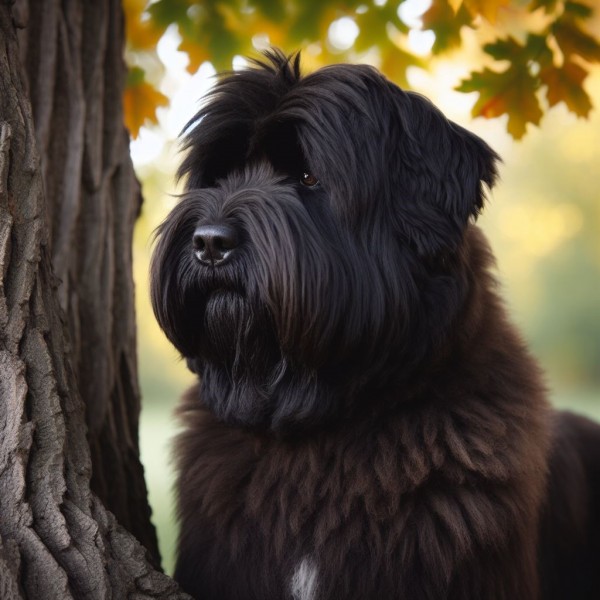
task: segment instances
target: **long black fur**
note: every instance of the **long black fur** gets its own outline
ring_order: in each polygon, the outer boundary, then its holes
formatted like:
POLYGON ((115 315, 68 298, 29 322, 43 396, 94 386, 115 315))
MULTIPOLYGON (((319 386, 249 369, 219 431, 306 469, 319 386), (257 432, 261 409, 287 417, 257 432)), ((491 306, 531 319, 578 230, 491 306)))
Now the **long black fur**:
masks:
POLYGON ((200 378, 179 409, 186 429, 177 442, 179 511, 182 524, 176 577, 196 598, 314 600, 396 598, 516 599, 600 597, 597 502, 599 498, 600 428, 586 420, 553 415, 548 407, 539 370, 507 319, 489 270, 493 262, 487 244, 473 223, 497 177, 498 156, 481 139, 445 118, 425 97, 399 89, 369 66, 335 65, 301 77, 298 58, 272 51, 252 68, 223 76, 185 132, 186 155, 179 174, 187 178, 186 192, 160 229, 152 267, 152 302, 160 325, 200 378), (191 240, 199 226, 224 226, 236 232, 236 245, 229 260, 217 265, 199 262, 191 240), (305 172, 318 179, 317 185, 302 185, 305 172))

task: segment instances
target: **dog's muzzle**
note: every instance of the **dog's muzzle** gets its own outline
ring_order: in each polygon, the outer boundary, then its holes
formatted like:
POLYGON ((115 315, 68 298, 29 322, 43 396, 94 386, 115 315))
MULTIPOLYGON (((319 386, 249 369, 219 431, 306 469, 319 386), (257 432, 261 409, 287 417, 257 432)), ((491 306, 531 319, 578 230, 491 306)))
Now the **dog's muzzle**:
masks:
POLYGON ((194 253, 199 262, 208 266, 218 266, 226 262, 234 252, 239 242, 236 230, 231 226, 223 224, 205 224, 197 227, 193 235, 193 243, 194 253))

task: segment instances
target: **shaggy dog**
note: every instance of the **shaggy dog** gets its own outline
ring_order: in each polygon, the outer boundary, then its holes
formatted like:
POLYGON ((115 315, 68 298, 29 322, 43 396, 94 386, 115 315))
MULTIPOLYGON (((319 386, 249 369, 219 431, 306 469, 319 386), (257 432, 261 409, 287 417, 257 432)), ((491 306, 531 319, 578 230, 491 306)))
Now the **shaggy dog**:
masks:
POLYGON ((509 321, 496 291, 490 251, 474 221, 497 174, 497 156, 481 139, 445 118, 425 97, 401 90, 369 66, 335 65, 301 77, 298 58, 271 51, 263 62, 223 77, 188 127, 185 139, 187 153, 179 174, 187 177, 187 191, 161 227, 152 267, 152 302, 160 325, 200 379, 179 407, 185 430, 177 440, 179 518, 181 522, 176 577, 184 589, 202 600, 359 600, 394 599, 529 600, 539 598, 600 598, 599 503, 600 428, 582 418, 549 410, 539 369, 509 321))

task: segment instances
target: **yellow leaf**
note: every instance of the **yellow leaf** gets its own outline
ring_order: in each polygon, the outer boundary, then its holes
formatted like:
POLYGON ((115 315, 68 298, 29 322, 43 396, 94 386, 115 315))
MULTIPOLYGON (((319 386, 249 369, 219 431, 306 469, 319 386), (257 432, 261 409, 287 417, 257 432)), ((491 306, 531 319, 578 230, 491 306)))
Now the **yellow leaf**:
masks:
POLYGON ((448 3, 452 9, 455 14, 457 13, 463 3, 463 0, 448 0, 448 3))
POLYGON ((412 65, 419 64, 419 60, 412 54, 395 45, 389 44, 382 53, 382 61, 380 67, 382 72, 390 79, 402 87, 408 88, 409 86, 406 76, 407 68, 412 65))
POLYGON ((204 62, 211 60, 212 56, 205 44, 201 44, 198 40, 192 40, 186 36, 182 36, 182 40, 178 48, 179 51, 186 53, 189 59, 189 63, 186 70, 192 74, 197 73, 197 71, 204 62))
POLYGON ((243 13, 231 6, 225 4, 221 4, 216 7, 219 13, 223 16, 226 29, 237 34, 245 33, 247 25, 248 15, 243 13))
POLYGON ((312 45, 308 45, 308 47, 302 48, 301 57, 301 69, 303 74, 308 74, 331 63, 336 62, 336 58, 330 55, 327 49, 322 49, 319 43, 312 45))
POLYGON ((498 10, 503 6, 507 6, 510 0, 464 0, 465 5, 473 15, 480 15, 492 24, 496 24, 498 10))
POLYGON ((264 35, 268 36, 270 46, 283 47, 288 36, 289 21, 276 23, 265 17, 262 13, 257 10, 251 12, 243 13, 230 5, 220 4, 216 7, 224 19, 226 29, 238 36, 242 37, 251 38, 257 35, 264 35))
POLYGON ((131 48, 138 50, 144 50, 155 49, 156 45, 163 33, 162 29, 156 26, 155 22, 151 19, 143 19, 143 14, 147 4, 147 0, 123 0, 123 7, 125 21, 126 39, 131 48))
POLYGON ((169 101, 167 97, 145 81, 140 82, 140 83, 126 87, 123 97, 123 104, 125 124, 134 139, 138 136, 140 128, 148 121, 155 123, 157 122, 156 113, 156 107, 167 105, 169 101))

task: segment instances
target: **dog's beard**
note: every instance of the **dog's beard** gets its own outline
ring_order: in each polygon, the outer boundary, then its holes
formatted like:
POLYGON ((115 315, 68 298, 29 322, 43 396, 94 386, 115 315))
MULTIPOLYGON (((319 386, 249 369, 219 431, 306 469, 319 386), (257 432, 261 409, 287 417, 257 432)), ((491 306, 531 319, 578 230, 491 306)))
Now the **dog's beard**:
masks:
POLYGON ((204 321, 204 330, 205 334, 203 342, 207 355, 212 358, 215 362, 228 365, 233 373, 246 368, 246 363, 249 357, 262 358, 264 344, 260 344, 256 334, 257 320, 266 320, 257 315, 250 308, 246 299, 238 292, 219 289, 210 293, 206 302, 204 321))
POLYGON ((282 354, 272 316, 264 305, 252 302, 241 293, 219 289, 209 295, 206 303, 202 341, 200 350, 201 392, 202 400, 220 420, 249 427, 268 428, 282 432, 293 428, 313 426, 333 412, 334 405, 331 387, 315 371, 299 366, 282 354))
POLYGON ((247 298, 238 292, 219 289, 209 294, 205 307, 203 333, 199 351, 202 364, 202 399, 219 418, 226 421, 250 425, 264 424, 269 418, 271 390, 275 382, 277 368, 280 358, 271 320, 265 311, 250 305, 247 298))

